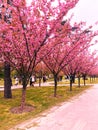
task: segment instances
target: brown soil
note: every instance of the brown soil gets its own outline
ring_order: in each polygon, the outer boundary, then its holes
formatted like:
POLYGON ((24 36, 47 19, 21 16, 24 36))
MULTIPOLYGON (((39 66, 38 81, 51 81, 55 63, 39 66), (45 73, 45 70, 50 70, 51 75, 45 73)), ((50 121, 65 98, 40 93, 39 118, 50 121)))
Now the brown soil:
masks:
POLYGON ((34 110, 34 107, 32 106, 24 106, 23 110, 22 108, 21 110, 21 106, 17 106, 19 107, 15 107, 10 110, 12 113, 16 114, 20 114, 26 112, 30 112, 34 110))

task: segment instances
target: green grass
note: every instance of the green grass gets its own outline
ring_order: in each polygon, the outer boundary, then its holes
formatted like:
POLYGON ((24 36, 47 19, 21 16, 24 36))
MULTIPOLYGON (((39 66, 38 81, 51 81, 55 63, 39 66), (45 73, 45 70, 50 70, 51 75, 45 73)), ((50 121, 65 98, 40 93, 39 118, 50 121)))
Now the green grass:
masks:
POLYGON ((12 127, 26 120, 34 117, 39 115, 42 112, 46 110, 55 105, 59 105, 60 102, 66 101, 72 97, 82 92, 86 89, 90 88, 90 86, 83 87, 79 88, 74 86, 72 92, 69 91, 69 87, 68 86, 64 87, 58 87, 57 96, 55 99, 53 96, 53 87, 48 87, 48 86, 46 87, 37 87, 35 88, 31 87, 27 88, 26 101, 27 104, 30 105, 34 106, 35 109, 31 112, 19 114, 14 114, 10 112, 11 107, 12 108, 20 105, 21 95, 21 89, 14 90, 12 91, 13 95, 13 98, 11 99, 4 99, 3 96, 3 92, 0 92, 0 130, 7 130, 12 127))

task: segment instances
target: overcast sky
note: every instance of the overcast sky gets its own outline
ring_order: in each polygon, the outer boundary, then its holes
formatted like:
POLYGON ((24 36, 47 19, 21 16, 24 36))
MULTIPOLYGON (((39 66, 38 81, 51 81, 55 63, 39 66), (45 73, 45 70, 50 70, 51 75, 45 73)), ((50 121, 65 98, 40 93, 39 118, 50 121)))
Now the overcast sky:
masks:
MULTIPOLYGON (((98 20, 98 0, 79 0, 79 1, 75 7, 76 8, 71 9, 71 11, 69 11, 68 16, 72 14, 73 12, 74 14, 72 21, 77 22, 84 21, 88 24, 86 25, 94 25, 94 22, 95 24, 98 20)), ((98 42, 97 45, 94 47, 92 48, 98 50, 98 42)), ((94 28, 97 29, 98 29, 98 25, 94 28)))
POLYGON ((74 14, 74 18, 73 16, 74 21, 78 21, 78 22, 82 20, 83 21, 85 21, 89 24, 94 24, 97 20, 98 22, 98 0, 79 0, 79 1, 75 7, 75 8, 72 9, 69 13, 70 15, 73 11, 74 14))

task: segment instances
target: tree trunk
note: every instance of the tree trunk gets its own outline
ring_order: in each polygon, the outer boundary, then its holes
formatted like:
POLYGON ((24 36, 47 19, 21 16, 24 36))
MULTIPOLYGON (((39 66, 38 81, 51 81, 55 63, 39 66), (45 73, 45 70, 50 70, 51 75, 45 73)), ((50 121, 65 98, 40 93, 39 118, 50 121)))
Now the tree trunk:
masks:
POLYGON ((21 109, 20 107, 22 113, 23 109, 24 111, 26 97, 26 88, 27 84, 26 86, 26 80, 24 79, 23 78, 22 83, 23 84, 22 93, 21 104, 21 109))
POLYGON ((92 77, 90 75, 90 84, 92 81, 92 77))
POLYGON ((72 84, 73 82, 72 75, 70 75, 70 91, 72 91, 72 84))
POLYGON ((58 96, 57 95, 57 75, 54 75, 54 97, 58 96))
POLYGON ((10 64, 9 64, 6 62, 5 61, 4 68, 4 98, 12 98, 12 94, 11 90, 12 82, 10 75, 10 64))
POLYGON ((86 75, 83 75, 84 85, 85 87, 86 83, 86 75))
POLYGON ((84 78, 84 87, 86 84, 86 80, 84 78))
POLYGON ((39 78, 39 87, 41 87, 41 82, 42 78, 40 76, 39 78))
POLYGON ((72 83, 75 83, 75 74, 72 74, 72 83))
POLYGON ((70 79, 70 91, 72 91, 72 79, 70 79))
POLYGON ((83 77, 84 87, 86 84, 86 74, 83 74, 82 77, 83 77))
POLYGON ((43 77, 42 70, 39 72, 39 87, 41 87, 42 77, 43 77))
POLYGON ((78 76, 78 87, 80 87, 80 76, 78 76))
POLYGON ((21 105, 21 112, 24 110, 26 97, 26 89, 23 88, 22 90, 22 94, 21 105))

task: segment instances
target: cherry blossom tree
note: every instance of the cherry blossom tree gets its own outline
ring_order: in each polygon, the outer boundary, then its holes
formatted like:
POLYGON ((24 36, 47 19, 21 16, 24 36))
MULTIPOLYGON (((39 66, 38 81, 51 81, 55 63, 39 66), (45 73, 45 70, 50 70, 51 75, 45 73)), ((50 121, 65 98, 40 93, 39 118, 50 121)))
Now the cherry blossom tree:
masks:
POLYGON ((3 40, 1 35, 0 40, 0 51, 2 54, 2 59, 3 61, 7 61, 12 67, 16 69, 22 78, 23 89, 22 90, 21 110, 21 112, 24 108, 25 104, 26 88, 29 81, 29 79, 34 69, 34 68, 43 56, 42 55, 38 55, 40 50, 46 45, 48 44, 49 40, 53 40, 53 37, 57 37, 56 33, 59 27, 60 26, 64 16, 66 15, 69 10, 75 6, 78 1, 79 0, 69 0, 63 1, 57 0, 55 6, 54 2, 56 1, 46 0, 39 0, 41 1, 36 0, 32 0, 31 6, 27 7, 24 0, 13 0, 12 5, 9 9, 12 13, 12 15, 11 24, 9 25, 5 23, 0 22, 0 34, 3 34, 3 40))
POLYGON ((42 79, 44 75, 47 75, 51 72, 49 70, 43 62, 42 61, 38 64, 37 65, 34 70, 36 74, 38 79, 39 79, 39 87, 41 87, 42 79))
POLYGON ((84 86, 85 84, 86 77, 91 70, 91 68, 92 70, 94 66, 95 67, 97 59, 96 61, 96 58, 94 58, 95 55, 94 54, 90 54, 89 50, 88 49, 87 47, 85 50, 84 50, 76 56, 76 58, 72 61, 65 67, 63 71, 64 71, 64 73, 70 77, 70 91, 72 91, 72 83, 74 83, 75 76, 77 76, 78 80, 78 85, 80 88, 80 79, 83 75, 84 77, 83 76, 84 81, 84 86))
MULTIPOLYGON (((90 77, 90 82, 96 81, 95 80, 97 77, 98 79, 98 62, 97 62, 95 66, 90 70, 88 74, 90 77)), ((98 61, 98 57, 97 56, 97 61, 98 61)))
MULTIPOLYGON (((91 45, 90 43, 95 35, 96 35, 96 32, 90 31, 91 26, 85 29, 84 28, 84 23, 75 24, 77 23, 75 23, 73 27, 70 25, 70 21, 68 19, 68 21, 64 23, 64 25, 59 28, 59 32, 57 29, 57 33, 58 37, 54 39, 54 42, 52 41, 52 48, 49 43, 47 46, 47 48, 49 48, 49 52, 48 49, 47 49, 48 54, 44 56, 43 61, 49 69, 54 76, 54 96, 56 96, 57 86, 57 79, 60 71, 62 70, 76 58, 79 53, 87 48, 91 45)), ((43 52, 45 52, 44 49, 43 52)), ((51 44, 51 41, 49 41, 50 42, 51 44)), ((70 82, 72 81, 71 79, 70 82)), ((72 84, 71 82, 70 85, 72 84)), ((45 49, 46 50, 46 46, 45 49)), ((71 74, 70 76, 72 76, 71 74)), ((62 26, 62 23, 61 24, 62 26)))
POLYGON ((80 71, 82 75, 84 82, 84 86, 86 85, 86 81, 85 83, 86 79, 86 75, 87 77, 90 73, 91 72, 92 72, 94 68, 97 68, 98 62, 97 60, 98 58, 94 56, 97 54, 95 52, 91 54, 90 53, 86 53, 86 55, 84 57, 83 63, 81 65, 81 70, 80 71))
MULTIPOLYGON (((10 69, 11 71, 10 65, 6 60, 4 63, 4 98, 12 98, 12 94, 11 90, 12 82, 10 72, 11 74, 10 69)), ((7 24, 10 24, 11 14, 11 13, 12 12, 8 11, 8 7, 11 5, 11 1, 7 1, 9 0, 5 1, 0 1, 0 18, 2 25, 5 21, 7 24)), ((3 37, 3 34, 2 35, 3 37)))

